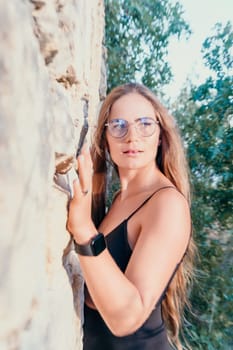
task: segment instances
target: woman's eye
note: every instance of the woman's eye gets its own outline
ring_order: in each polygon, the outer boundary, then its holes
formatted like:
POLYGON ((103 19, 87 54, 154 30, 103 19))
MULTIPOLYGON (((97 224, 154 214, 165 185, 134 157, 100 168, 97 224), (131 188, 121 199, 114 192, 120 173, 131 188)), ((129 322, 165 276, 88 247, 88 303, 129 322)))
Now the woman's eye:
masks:
POLYGON ((114 128, 123 129, 126 127, 125 123, 124 123, 120 121, 117 122, 113 124, 114 126, 114 128))
POLYGON ((141 119, 140 124, 143 126, 149 126, 153 123, 149 120, 144 120, 146 119, 142 120, 141 119))

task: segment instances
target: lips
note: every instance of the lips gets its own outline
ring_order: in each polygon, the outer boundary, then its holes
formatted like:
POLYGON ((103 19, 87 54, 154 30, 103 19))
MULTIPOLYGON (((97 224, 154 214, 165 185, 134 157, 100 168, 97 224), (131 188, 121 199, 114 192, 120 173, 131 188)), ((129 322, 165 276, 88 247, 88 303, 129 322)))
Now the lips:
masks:
POLYGON ((124 151, 123 150, 123 154, 135 155, 143 152, 141 150, 129 149, 124 151))

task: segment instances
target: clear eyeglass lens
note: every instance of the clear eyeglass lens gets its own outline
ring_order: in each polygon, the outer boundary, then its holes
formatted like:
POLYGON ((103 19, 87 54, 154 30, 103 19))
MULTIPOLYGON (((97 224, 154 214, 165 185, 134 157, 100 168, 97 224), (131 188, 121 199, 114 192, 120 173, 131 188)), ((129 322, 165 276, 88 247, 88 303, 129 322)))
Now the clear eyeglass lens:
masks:
MULTIPOLYGON (((150 136, 155 132, 156 124, 157 123, 154 119, 147 117, 137 119, 134 123, 131 123, 135 125, 135 126, 139 135, 145 137, 150 136)), ((113 119, 106 125, 109 127, 109 131, 113 137, 115 137, 119 138, 124 137, 127 133, 130 125, 127 120, 121 119, 113 119)))
POLYGON ((112 135, 112 136, 117 137, 122 137, 126 135, 128 130, 128 122, 126 120, 120 119, 114 119, 109 122, 109 130, 112 135))
POLYGON ((155 131, 156 124, 155 120, 154 120, 150 118, 140 118, 140 119, 136 121, 136 124, 137 130, 141 136, 151 136, 155 131))

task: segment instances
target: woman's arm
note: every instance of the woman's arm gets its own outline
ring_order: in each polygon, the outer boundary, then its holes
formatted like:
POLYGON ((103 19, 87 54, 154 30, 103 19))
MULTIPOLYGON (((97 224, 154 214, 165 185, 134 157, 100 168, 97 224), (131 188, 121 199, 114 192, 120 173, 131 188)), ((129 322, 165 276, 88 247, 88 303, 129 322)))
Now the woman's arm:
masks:
MULTIPOLYGON (((141 213, 143 217, 140 233, 125 273, 122 273, 106 249, 99 255, 95 257, 78 256, 88 290, 96 307, 112 332, 118 336, 130 334, 140 327, 148 317, 165 288, 177 264, 182 257, 188 242, 190 231, 190 217, 188 205, 182 195, 170 188, 159 193, 148 202, 141 213)), ((84 152, 79 159, 80 185, 77 181, 74 185, 74 198, 70 205, 67 226, 77 243, 85 244, 98 233, 91 219, 91 194, 83 195, 81 189, 91 188, 91 162, 88 152, 84 152)))

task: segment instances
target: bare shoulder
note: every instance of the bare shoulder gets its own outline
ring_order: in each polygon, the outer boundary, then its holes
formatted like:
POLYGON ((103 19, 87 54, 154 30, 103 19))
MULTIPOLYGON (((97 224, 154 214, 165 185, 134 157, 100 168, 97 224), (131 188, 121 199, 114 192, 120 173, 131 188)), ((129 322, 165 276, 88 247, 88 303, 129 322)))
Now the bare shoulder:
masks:
POLYGON ((150 235, 153 235, 155 240, 163 240, 167 243, 180 243, 181 251, 183 251, 187 245, 191 231, 191 219, 189 203, 183 195, 179 191, 174 188, 163 188, 154 194, 148 202, 144 214, 144 219, 142 225, 142 231, 146 232, 150 235))
POLYGON ((148 203, 148 210, 149 212, 153 211, 155 215, 155 217, 158 212, 161 214, 163 212, 168 213, 180 211, 189 215, 190 215, 190 210, 188 202, 186 198, 174 187, 164 187, 155 192, 155 193, 151 198, 151 199, 148 203), (154 212, 155 210, 156 208, 156 212, 154 212))

